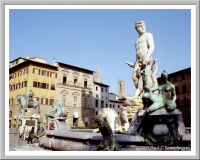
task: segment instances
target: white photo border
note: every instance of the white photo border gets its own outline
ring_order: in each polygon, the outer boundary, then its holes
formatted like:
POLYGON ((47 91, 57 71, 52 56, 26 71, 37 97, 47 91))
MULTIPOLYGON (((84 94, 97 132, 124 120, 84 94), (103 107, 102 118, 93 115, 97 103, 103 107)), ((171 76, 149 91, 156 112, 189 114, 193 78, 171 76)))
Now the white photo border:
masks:
POLYGON ((61 8, 65 5, 72 7, 82 7, 100 9, 103 7, 105 9, 109 9, 113 4, 113 7, 121 7, 118 5, 123 5, 123 7, 131 8, 131 5, 138 5, 143 8, 146 5, 151 5, 155 7, 159 5, 165 5, 165 9, 169 5, 170 7, 175 8, 181 5, 185 7, 193 6, 191 11, 192 16, 191 43, 191 53, 193 53, 191 59, 194 60, 191 64, 191 71, 192 77, 191 81, 194 82, 191 87, 193 92, 191 92, 191 96, 193 100, 190 105, 196 109, 193 116, 191 117, 195 119, 196 124, 192 123, 191 126, 192 129, 196 128, 195 132, 192 132, 192 138, 197 139, 191 143, 193 150, 191 156, 188 151, 186 152, 177 152, 182 155, 176 154, 176 151, 154 152, 149 151, 142 154, 144 152, 140 151, 139 153, 131 152, 103 152, 104 157, 101 152, 85 152, 81 151, 77 153, 75 152, 62 152, 58 151, 50 152, 37 152, 37 158, 46 159, 46 158, 51 159, 95 159, 100 158, 105 159, 136 159, 140 158, 141 159, 145 158, 146 159, 150 158, 159 159, 167 158, 167 154, 171 160, 171 158, 175 159, 179 158, 184 159, 194 159, 196 155, 199 159, 199 140, 197 136, 199 135, 199 95, 199 44, 199 1, 177 1, 179 0, 172 1, 168 1, 164 2, 156 1, 147 2, 142 0, 138 1, 114 1, 110 0, 106 1, 96 1, 92 0, 86 1, 70 1, 66 0, 57 2, 56 0, 45 0, 41 1, 37 0, 33 1, 25 0, 17 1, 19 0, 5 0, 3 1, 1 0, 1 41, 0 45, 1 51, 1 77, 0 81, 1 87, 1 93, 0 100, 2 104, 1 111, 1 125, 2 131, 5 129, 5 132, 1 132, 1 148, 1 159, 30 159, 35 157, 35 152, 29 152, 17 151, 19 152, 8 151, 8 146, 6 146, 9 138, 4 135, 9 135, 8 128, 6 131, 6 126, 8 126, 7 114, 9 109, 8 107, 8 99, 6 99, 8 95, 8 91, 6 86, 8 86, 9 64, 8 58, 9 52, 7 45, 9 41, 9 26, 5 26, 7 25, 9 20, 6 16, 8 13, 7 7, 11 7, 17 8, 21 5, 25 6, 26 5, 32 7, 40 5, 62 5, 58 7, 61 8))

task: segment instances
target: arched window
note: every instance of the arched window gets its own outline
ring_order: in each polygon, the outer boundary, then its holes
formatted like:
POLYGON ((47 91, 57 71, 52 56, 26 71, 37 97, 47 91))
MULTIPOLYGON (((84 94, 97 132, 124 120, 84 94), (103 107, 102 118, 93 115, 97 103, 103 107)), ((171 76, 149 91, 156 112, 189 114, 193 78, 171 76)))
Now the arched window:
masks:
POLYGON ((176 101, 177 108, 180 108, 180 102, 178 98, 176 101))
POLYGON ((179 91, 177 86, 176 88, 175 86, 176 94, 179 94, 179 91))
POLYGON ((186 85, 183 85, 182 88, 182 92, 184 93, 188 92, 187 91, 186 85))
POLYGON ((188 105, 188 100, 185 96, 184 101, 184 107, 187 107, 188 105))

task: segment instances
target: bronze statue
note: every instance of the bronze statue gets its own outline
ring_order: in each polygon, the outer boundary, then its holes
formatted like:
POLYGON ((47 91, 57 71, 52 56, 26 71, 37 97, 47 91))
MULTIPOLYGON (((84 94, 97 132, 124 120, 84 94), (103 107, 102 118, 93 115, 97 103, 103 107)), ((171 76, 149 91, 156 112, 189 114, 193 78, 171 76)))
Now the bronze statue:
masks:
POLYGON ((66 108, 57 102, 54 102, 52 103, 53 109, 47 112, 46 111, 45 117, 46 115, 46 121, 48 126, 48 119, 50 118, 63 117, 67 117, 68 111, 66 108))
POLYGON ((95 124, 96 122, 98 126, 101 133, 103 137, 103 139, 99 145, 98 144, 97 151, 117 151, 121 150, 120 146, 116 140, 113 133, 111 128, 107 122, 103 120, 104 119, 100 116, 99 116, 95 118, 95 124))
POLYGON ((153 112, 154 111, 163 107, 165 107, 167 111, 171 112, 172 111, 176 109, 176 102, 175 104, 176 98, 176 94, 175 87, 172 83, 168 81, 168 73, 164 70, 161 76, 163 80, 164 84, 162 85, 151 88, 150 88, 146 86, 144 88, 147 92, 143 94, 143 98, 145 103, 145 100, 150 100, 152 103, 147 109, 146 111, 148 114, 153 112), (155 94, 151 92, 155 91, 157 90, 160 92, 157 94, 155 94))

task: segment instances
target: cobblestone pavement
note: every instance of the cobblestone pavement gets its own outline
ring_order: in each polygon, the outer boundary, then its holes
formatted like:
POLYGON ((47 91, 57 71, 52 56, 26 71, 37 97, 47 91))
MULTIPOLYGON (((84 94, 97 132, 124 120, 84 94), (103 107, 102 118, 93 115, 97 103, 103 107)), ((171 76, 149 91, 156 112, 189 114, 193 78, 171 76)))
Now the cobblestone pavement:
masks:
POLYGON ((20 145, 19 143, 19 139, 18 134, 9 134, 9 151, 50 151, 52 150, 45 149, 39 146, 39 143, 37 143, 27 144, 27 141, 21 140, 20 141, 20 145))

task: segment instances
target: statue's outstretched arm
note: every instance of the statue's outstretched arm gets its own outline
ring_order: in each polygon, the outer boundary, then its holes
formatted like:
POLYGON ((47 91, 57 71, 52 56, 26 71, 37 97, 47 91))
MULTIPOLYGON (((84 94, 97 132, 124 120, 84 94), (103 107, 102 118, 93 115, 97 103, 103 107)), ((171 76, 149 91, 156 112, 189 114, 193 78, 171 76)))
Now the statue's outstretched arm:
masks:
POLYGON ((46 114, 48 114, 57 110, 57 108, 55 107, 51 110, 46 112, 46 114))
POLYGON ((131 62, 126 61, 126 65, 127 63, 130 67, 134 68, 135 66, 135 64, 133 63, 129 63, 131 62))

